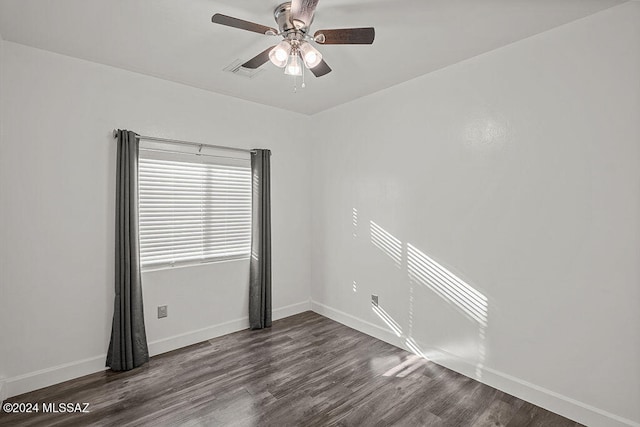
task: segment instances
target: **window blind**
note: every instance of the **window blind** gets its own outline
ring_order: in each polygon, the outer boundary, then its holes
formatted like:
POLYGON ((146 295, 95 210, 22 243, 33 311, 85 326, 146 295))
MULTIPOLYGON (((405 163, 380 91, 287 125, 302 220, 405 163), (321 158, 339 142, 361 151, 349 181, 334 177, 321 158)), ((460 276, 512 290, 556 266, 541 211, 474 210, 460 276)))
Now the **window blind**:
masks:
POLYGON ((179 264, 248 257, 250 252, 251 226, 251 173, 249 160, 228 159, 180 153, 170 153, 141 149, 139 163, 139 214, 141 266, 147 268, 179 264))

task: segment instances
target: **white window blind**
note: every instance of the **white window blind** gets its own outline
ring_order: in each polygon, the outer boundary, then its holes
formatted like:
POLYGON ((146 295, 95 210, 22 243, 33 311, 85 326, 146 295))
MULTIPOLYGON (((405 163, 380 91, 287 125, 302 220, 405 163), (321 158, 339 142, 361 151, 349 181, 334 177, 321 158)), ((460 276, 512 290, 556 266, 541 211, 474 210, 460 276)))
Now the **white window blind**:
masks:
POLYGON ((230 159, 181 153, 171 153, 141 149, 139 164, 139 215, 141 264, 143 268, 151 268, 179 264, 248 257, 250 252, 251 226, 251 173, 249 160, 230 159))

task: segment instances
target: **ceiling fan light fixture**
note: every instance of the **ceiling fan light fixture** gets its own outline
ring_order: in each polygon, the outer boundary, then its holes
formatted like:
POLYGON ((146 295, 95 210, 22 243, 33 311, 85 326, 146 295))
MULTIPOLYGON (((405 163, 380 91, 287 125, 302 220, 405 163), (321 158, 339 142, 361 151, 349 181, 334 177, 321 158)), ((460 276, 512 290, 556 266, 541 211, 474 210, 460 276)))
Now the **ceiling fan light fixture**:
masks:
POLYGON ((306 66, 315 77, 323 77, 332 71, 318 50, 310 43, 317 43, 321 45, 369 45, 373 43, 375 38, 375 31, 374 27, 323 29, 316 31, 312 37, 310 30, 319 0, 287 0, 276 7, 273 14, 278 29, 218 13, 214 14, 211 19, 212 23, 222 25, 269 36, 281 36, 284 40, 275 46, 269 47, 241 65, 241 69, 255 70, 270 61, 279 68, 284 68, 285 74, 303 77, 302 87, 304 87, 304 71, 306 66))
POLYGON ((269 52, 269 58, 271 62, 279 68, 283 68, 287 65, 287 61, 289 57, 291 50, 291 44, 286 40, 285 39, 269 52))
POLYGON ((300 49, 305 65, 310 69, 315 68, 322 60, 322 54, 309 43, 305 42, 300 45, 300 49))
POLYGON ((296 52, 292 52, 290 56, 289 55, 289 60, 285 68, 285 74, 293 76, 302 76, 302 66, 300 62, 300 57, 297 51, 296 52))

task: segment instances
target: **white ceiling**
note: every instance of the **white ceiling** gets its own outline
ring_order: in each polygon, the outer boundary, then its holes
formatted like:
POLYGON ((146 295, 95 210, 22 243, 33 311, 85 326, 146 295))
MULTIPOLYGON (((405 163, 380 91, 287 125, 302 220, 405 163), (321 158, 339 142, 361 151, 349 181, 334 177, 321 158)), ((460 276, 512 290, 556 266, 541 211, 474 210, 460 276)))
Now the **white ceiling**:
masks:
POLYGON ((331 0, 320 0, 312 29, 372 26, 376 27, 376 40, 372 46, 318 46, 333 71, 320 79, 307 74, 307 87, 293 94, 293 80, 268 62, 261 73, 249 79, 221 71, 236 59, 247 60, 278 41, 274 38, 211 23, 211 16, 216 12, 275 27, 272 11, 280 1, 248 0, 0 0, 0 34, 6 40, 158 77, 264 104, 306 114, 313 114, 385 88, 619 4, 624 0, 331 0))

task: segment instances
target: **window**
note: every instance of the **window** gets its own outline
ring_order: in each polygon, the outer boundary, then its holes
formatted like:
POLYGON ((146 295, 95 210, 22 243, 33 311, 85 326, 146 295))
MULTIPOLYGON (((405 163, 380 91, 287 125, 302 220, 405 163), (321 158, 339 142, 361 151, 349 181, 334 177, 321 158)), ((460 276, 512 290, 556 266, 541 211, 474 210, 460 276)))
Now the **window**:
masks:
POLYGON ((250 251, 251 227, 251 172, 249 159, 234 159, 204 155, 171 152, 141 148, 139 164, 139 211, 141 266, 147 268, 229 259, 248 258, 250 251))

